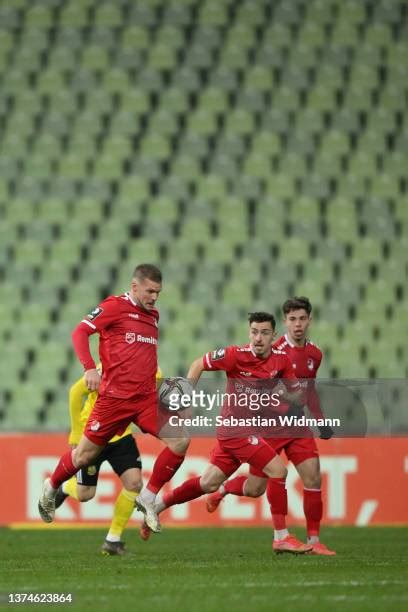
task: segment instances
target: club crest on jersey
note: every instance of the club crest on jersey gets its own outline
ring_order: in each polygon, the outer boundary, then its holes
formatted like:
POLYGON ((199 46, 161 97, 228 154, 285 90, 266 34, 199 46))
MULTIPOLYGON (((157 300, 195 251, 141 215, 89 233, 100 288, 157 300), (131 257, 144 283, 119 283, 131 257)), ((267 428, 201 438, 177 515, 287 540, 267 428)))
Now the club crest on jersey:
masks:
POLYGON ((248 437, 248 442, 252 445, 258 445, 259 443, 259 441, 257 437, 252 435, 248 437))
POLYGON ((307 366, 309 370, 313 370, 314 368, 314 363, 313 359, 309 358, 307 361, 307 366))
POLYGON ((211 357, 213 361, 216 360, 222 359, 225 355, 225 350, 224 348, 220 348, 211 352, 211 357))
POLYGON ((99 430, 100 426, 100 422, 94 420, 91 425, 90 427, 91 431, 93 431, 95 432, 99 430))
POLYGON ((127 332, 125 336, 125 341, 129 344, 133 344, 136 340, 136 334, 133 332, 127 332))
POLYGON ((87 318, 92 321, 98 317, 103 311, 103 309, 99 307, 95 307, 87 316, 87 318))

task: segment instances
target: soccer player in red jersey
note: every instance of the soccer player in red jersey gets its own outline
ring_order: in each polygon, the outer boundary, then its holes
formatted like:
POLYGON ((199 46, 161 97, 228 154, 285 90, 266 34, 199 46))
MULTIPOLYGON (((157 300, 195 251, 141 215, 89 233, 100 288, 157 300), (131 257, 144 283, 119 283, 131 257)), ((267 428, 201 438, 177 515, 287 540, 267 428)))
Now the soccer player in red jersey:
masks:
MULTIPOLYGON (((274 343, 274 348, 285 353, 289 358, 298 379, 302 379, 306 389, 306 405, 315 418, 323 418, 318 395, 314 383, 322 358, 321 350, 306 337, 311 321, 312 305, 307 297, 295 297, 286 301, 282 307, 287 333, 274 343)), ((318 448, 312 436, 301 438, 282 438, 276 437, 266 440, 278 454, 284 449, 286 455, 296 468, 303 484, 304 513, 306 518, 308 543, 313 546, 312 554, 321 555, 336 555, 334 551, 329 550, 319 539, 320 525, 322 513, 321 478, 318 448)), ((207 497, 207 508, 209 512, 214 512, 226 494, 244 495, 254 497, 262 495, 265 489, 265 482, 262 472, 251 467, 249 477, 239 476, 226 482, 219 491, 207 497)), ((332 429, 328 426, 320 428, 320 438, 329 439, 333 434, 332 429)), ((273 497, 272 486, 268 481, 267 488, 267 496, 271 503, 273 497)), ((282 536, 286 534, 283 524, 282 536)))
MULTIPOLYGON (((261 474, 265 484, 269 480, 274 516, 284 517, 287 512, 287 494, 285 484, 287 470, 282 460, 273 448, 259 435, 245 435, 243 428, 233 433, 222 426, 217 429, 217 442, 211 453, 210 464, 202 476, 190 479, 164 496, 163 501, 157 504, 158 513, 170 506, 191 500, 218 489, 223 482, 243 463, 248 463, 256 472, 261 474)), ((272 347, 276 323, 272 314, 261 312, 249 314, 249 333, 250 343, 242 346, 231 346, 213 351, 194 361, 190 367, 187 378, 197 383, 203 371, 224 370, 227 376, 227 393, 232 393, 242 381, 248 384, 250 378, 271 383, 275 379, 281 379, 285 387, 284 395, 290 402, 301 403, 302 393, 291 363, 284 353, 272 347)), ((312 547, 304 544, 288 534, 286 538, 286 547, 282 546, 280 552, 304 553, 310 551, 312 547)), ((223 403, 221 417, 227 418, 239 413, 238 406, 223 403)), ((143 526, 141 536, 146 539, 143 526)))
POLYGON ((99 391, 98 398, 85 426, 84 432, 76 449, 67 451, 61 458, 51 477, 45 480, 39 503, 39 512, 44 522, 52 522, 55 510, 55 496, 60 485, 71 477, 79 470, 93 463, 112 437, 123 433, 132 421, 139 426, 141 430, 161 439, 167 446, 157 458, 149 481, 140 494, 136 503, 137 508, 145 513, 145 519, 152 531, 160 531, 160 524, 155 509, 156 494, 171 478, 183 461, 189 442, 182 429, 178 430, 181 436, 164 437, 159 425, 158 400, 156 386, 158 327, 159 314, 155 306, 162 287, 162 274, 156 266, 149 264, 141 264, 135 268, 129 292, 118 296, 110 296, 100 303, 74 330, 72 336, 75 351, 84 368, 84 378, 89 391, 99 391), (99 354, 103 372, 101 378, 90 351, 89 336, 99 332, 99 354))

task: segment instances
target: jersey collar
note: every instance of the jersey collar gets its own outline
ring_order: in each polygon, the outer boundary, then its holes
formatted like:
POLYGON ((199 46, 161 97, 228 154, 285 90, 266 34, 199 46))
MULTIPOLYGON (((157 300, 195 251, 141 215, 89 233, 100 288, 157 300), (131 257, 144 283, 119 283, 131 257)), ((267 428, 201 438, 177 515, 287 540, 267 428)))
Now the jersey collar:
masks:
POLYGON ((288 336, 288 334, 285 334, 284 337, 286 341, 291 348, 305 348, 308 343, 309 342, 307 338, 305 340, 305 345, 302 347, 300 347, 296 345, 291 342, 288 336))

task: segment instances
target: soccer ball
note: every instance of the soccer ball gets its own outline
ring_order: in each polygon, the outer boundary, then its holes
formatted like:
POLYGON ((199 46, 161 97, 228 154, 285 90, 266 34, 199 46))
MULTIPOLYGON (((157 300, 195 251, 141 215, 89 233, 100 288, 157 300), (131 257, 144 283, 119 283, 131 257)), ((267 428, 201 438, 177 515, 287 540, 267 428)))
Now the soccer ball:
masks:
POLYGON ((159 398, 162 405, 172 410, 184 410, 187 406, 181 404, 180 399, 183 396, 191 397, 193 389, 191 382, 187 379, 182 377, 171 377, 163 380, 159 390, 159 398))

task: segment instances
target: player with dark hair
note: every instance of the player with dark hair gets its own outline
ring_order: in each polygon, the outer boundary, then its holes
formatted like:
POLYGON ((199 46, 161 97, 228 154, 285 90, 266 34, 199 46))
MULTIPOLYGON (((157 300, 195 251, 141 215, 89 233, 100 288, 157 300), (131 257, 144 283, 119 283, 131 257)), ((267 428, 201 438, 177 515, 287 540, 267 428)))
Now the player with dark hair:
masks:
MULTIPOLYGON (((322 351, 306 337, 311 321, 312 305, 307 297, 295 297, 284 302, 282 309, 287 333, 275 342, 274 348, 287 354, 298 379, 302 379, 302 384, 306 386, 306 404, 313 416, 319 419, 323 417, 314 381, 322 359, 322 351)), ((312 435, 301 438, 285 438, 276 437, 267 439, 267 443, 279 454, 284 450, 287 457, 294 465, 303 483, 304 510, 307 527, 307 540, 313 547, 312 553, 319 555, 336 555, 334 551, 330 550, 319 540, 320 526, 322 515, 321 478, 319 456, 317 446, 312 435)), ((224 497, 229 494, 259 497, 266 490, 273 514, 273 492, 271 482, 266 483, 263 473, 251 466, 249 476, 239 476, 226 482, 219 491, 207 497, 207 511, 214 512, 224 497)), ((274 517, 274 522, 279 524, 282 537, 287 537, 285 517, 274 517)), ((328 426, 320 428, 320 438, 329 439, 333 434, 332 429, 328 426)))
MULTIPOLYGON (((262 474, 265 484, 269 477, 271 499, 274 515, 285 516, 287 512, 287 495, 285 483, 287 471, 282 460, 272 447, 261 436, 245 434, 242 428, 232 438, 231 433, 221 426, 217 431, 217 442, 211 454, 210 463, 203 475, 190 479, 163 497, 163 501, 157 504, 158 513, 175 504, 180 504, 199 497, 206 493, 217 490, 224 481, 243 463, 247 463, 258 473, 262 474)), ((272 314, 261 312, 249 314, 249 335, 250 343, 242 346, 230 346, 210 352, 192 363, 187 375, 188 379, 197 382, 203 371, 224 370, 227 376, 227 394, 234 393, 234 389, 245 387, 249 381, 262 381, 263 385, 275 385, 280 378, 284 384, 286 398, 296 403, 301 402, 300 386, 288 357, 282 352, 272 347, 275 331, 275 320, 272 314)), ((280 548, 274 547, 277 552, 289 552, 297 554, 308 552, 312 547, 299 542, 295 537, 288 535, 284 542, 280 542, 280 548)), ((228 403, 223 403, 221 416, 227 418, 239 413, 239 403, 232 406, 228 403)), ((141 536, 146 539, 146 529, 142 527, 141 536)))
POLYGON ((89 391, 99 391, 98 398, 85 426, 84 433, 75 449, 67 451, 61 458, 51 477, 45 480, 39 503, 39 512, 44 522, 53 522, 55 510, 55 496, 60 485, 82 469, 93 463, 114 435, 121 435, 132 421, 143 431, 161 439, 167 446, 156 459, 150 479, 138 497, 136 507, 145 513, 146 522, 154 532, 160 531, 160 524, 155 509, 156 494, 171 478, 183 461, 189 442, 182 428, 171 437, 166 437, 159 428, 158 401, 156 386, 158 330, 159 314, 155 306, 162 287, 162 275, 160 270, 152 264, 141 264, 135 268, 129 292, 116 296, 111 296, 102 301, 73 331, 72 338, 75 351, 84 368, 84 380, 89 391), (99 332, 99 354, 103 369, 101 378, 90 351, 89 336, 99 332))

